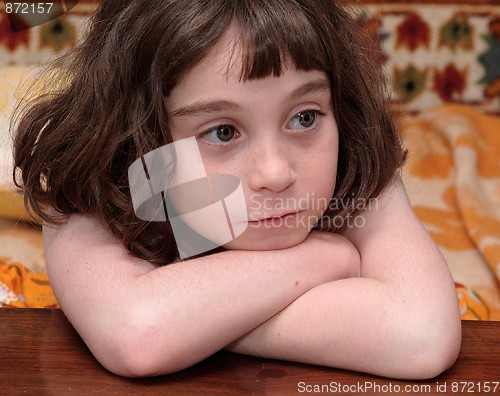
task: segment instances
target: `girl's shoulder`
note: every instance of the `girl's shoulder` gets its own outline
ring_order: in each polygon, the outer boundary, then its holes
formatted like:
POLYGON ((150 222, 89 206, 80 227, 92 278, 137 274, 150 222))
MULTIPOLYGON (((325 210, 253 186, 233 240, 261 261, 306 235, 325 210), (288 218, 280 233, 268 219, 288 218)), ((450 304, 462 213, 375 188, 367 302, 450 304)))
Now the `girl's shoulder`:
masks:
POLYGON ((134 257, 126 251, 122 242, 100 223, 97 219, 87 215, 74 214, 68 217, 67 221, 57 226, 43 225, 43 234, 46 263, 49 275, 60 276, 62 281, 70 273, 80 272, 84 274, 95 273, 110 276, 115 274, 128 273, 138 275, 143 274, 157 267, 153 264, 134 257))
POLYGON ((429 261, 443 261, 439 251, 427 232, 414 213, 409 200, 404 185, 399 177, 393 182, 387 186, 371 205, 357 214, 359 219, 344 231, 343 235, 351 241, 358 249, 362 258, 362 266, 372 266, 389 270, 395 269, 395 265, 410 265, 414 260, 408 258, 413 257, 417 260, 422 259, 429 261))
POLYGON ((388 222, 393 223, 399 223, 398 219, 402 215, 409 216, 413 213, 403 184, 400 178, 398 177, 383 189, 381 193, 375 198, 371 198, 361 205, 356 206, 359 210, 347 220, 347 226, 343 231, 343 235, 347 237, 356 239, 360 237, 364 237, 373 232, 389 225, 388 222))

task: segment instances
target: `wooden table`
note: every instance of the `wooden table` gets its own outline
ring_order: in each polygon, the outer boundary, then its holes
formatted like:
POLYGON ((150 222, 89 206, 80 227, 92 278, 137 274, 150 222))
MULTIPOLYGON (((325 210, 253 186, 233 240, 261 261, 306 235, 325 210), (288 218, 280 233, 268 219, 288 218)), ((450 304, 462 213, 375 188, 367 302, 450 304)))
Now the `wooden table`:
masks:
POLYGON ((276 395, 309 394, 340 394, 377 395, 392 394, 415 395, 475 394, 479 395, 500 394, 500 322, 463 322, 463 344, 460 356, 454 367, 437 378, 427 381, 399 381, 353 372, 239 355, 227 352, 221 352, 193 367, 173 375, 143 379, 127 379, 112 374, 103 368, 93 357, 60 310, 13 309, 1 308, 0 313, 0 395, 88 395, 101 394, 134 395, 150 394, 161 395, 276 395))

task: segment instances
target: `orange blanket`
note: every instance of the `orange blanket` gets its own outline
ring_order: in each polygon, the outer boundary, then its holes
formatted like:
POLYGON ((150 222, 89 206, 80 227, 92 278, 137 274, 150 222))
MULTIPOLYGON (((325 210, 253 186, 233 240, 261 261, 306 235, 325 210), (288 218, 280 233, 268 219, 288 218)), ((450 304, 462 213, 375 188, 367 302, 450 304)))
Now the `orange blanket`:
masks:
POLYGON ((0 306, 20 308, 55 308, 59 307, 49 283, 46 272, 29 271, 23 264, 17 263, 10 263, 0 262, 0 306))
POLYGON ((408 193, 415 212, 439 247, 449 266, 455 280, 463 319, 500 320, 500 135, 500 117, 479 113, 466 106, 447 105, 418 116, 404 116, 400 118, 400 129, 404 135, 409 154, 403 178, 408 193))

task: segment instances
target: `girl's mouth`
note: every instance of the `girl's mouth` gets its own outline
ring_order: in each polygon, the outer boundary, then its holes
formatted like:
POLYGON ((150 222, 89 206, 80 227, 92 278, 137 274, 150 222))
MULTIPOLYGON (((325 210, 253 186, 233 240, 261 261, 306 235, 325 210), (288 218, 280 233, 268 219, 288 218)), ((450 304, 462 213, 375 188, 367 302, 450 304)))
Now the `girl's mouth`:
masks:
POLYGON ((280 226, 285 225, 289 223, 295 219, 299 213, 303 212, 303 210, 298 211, 285 212, 269 215, 258 220, 251 220, 247 222, 253 226, 269 226, 276 227, 280 226))

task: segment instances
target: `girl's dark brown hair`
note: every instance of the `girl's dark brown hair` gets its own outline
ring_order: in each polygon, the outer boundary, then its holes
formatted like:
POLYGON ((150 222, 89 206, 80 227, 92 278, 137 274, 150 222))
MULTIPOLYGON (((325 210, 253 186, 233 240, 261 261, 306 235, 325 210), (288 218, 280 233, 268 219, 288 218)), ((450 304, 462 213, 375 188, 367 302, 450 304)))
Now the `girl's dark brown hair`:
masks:
MULTIPOLYGON (((404 159, 404 152, 384 100, 381 72, 368 58, 368 44, 351 14, 336 0, 102 0, 97 10, 89 33, 81 44, 67 56, 70 61, 67 66, 56 65, 65 77, 58 89, 41 97, 21 113, 14 143, 15 183, 24 189, 26 207, 32 214, 50 224, 62 223, 70 214, 80 213, 93 216, 102 221, 133 255, 158 264, 170 263, 179 256, 169 222, 144 222, 135 217, 130 194, 127 171, 130 164, 147 152, 172 142, 164 99, 184 75, 206 55, 231 25, 239 28, 244 56, 241 78, 247 80, 280 75, 286 60, 290 58, 299 70, 324 70, 330 79, 333 109, 339 129, 338 179, 333 200, 368 200, 376 197, 393 178, 404 159)), ((333 206, 324 214, 326 218, 349 216, 349 207, 333 206)), ((324 230, 335 231, 335 227, 322 226, 324 230)))

